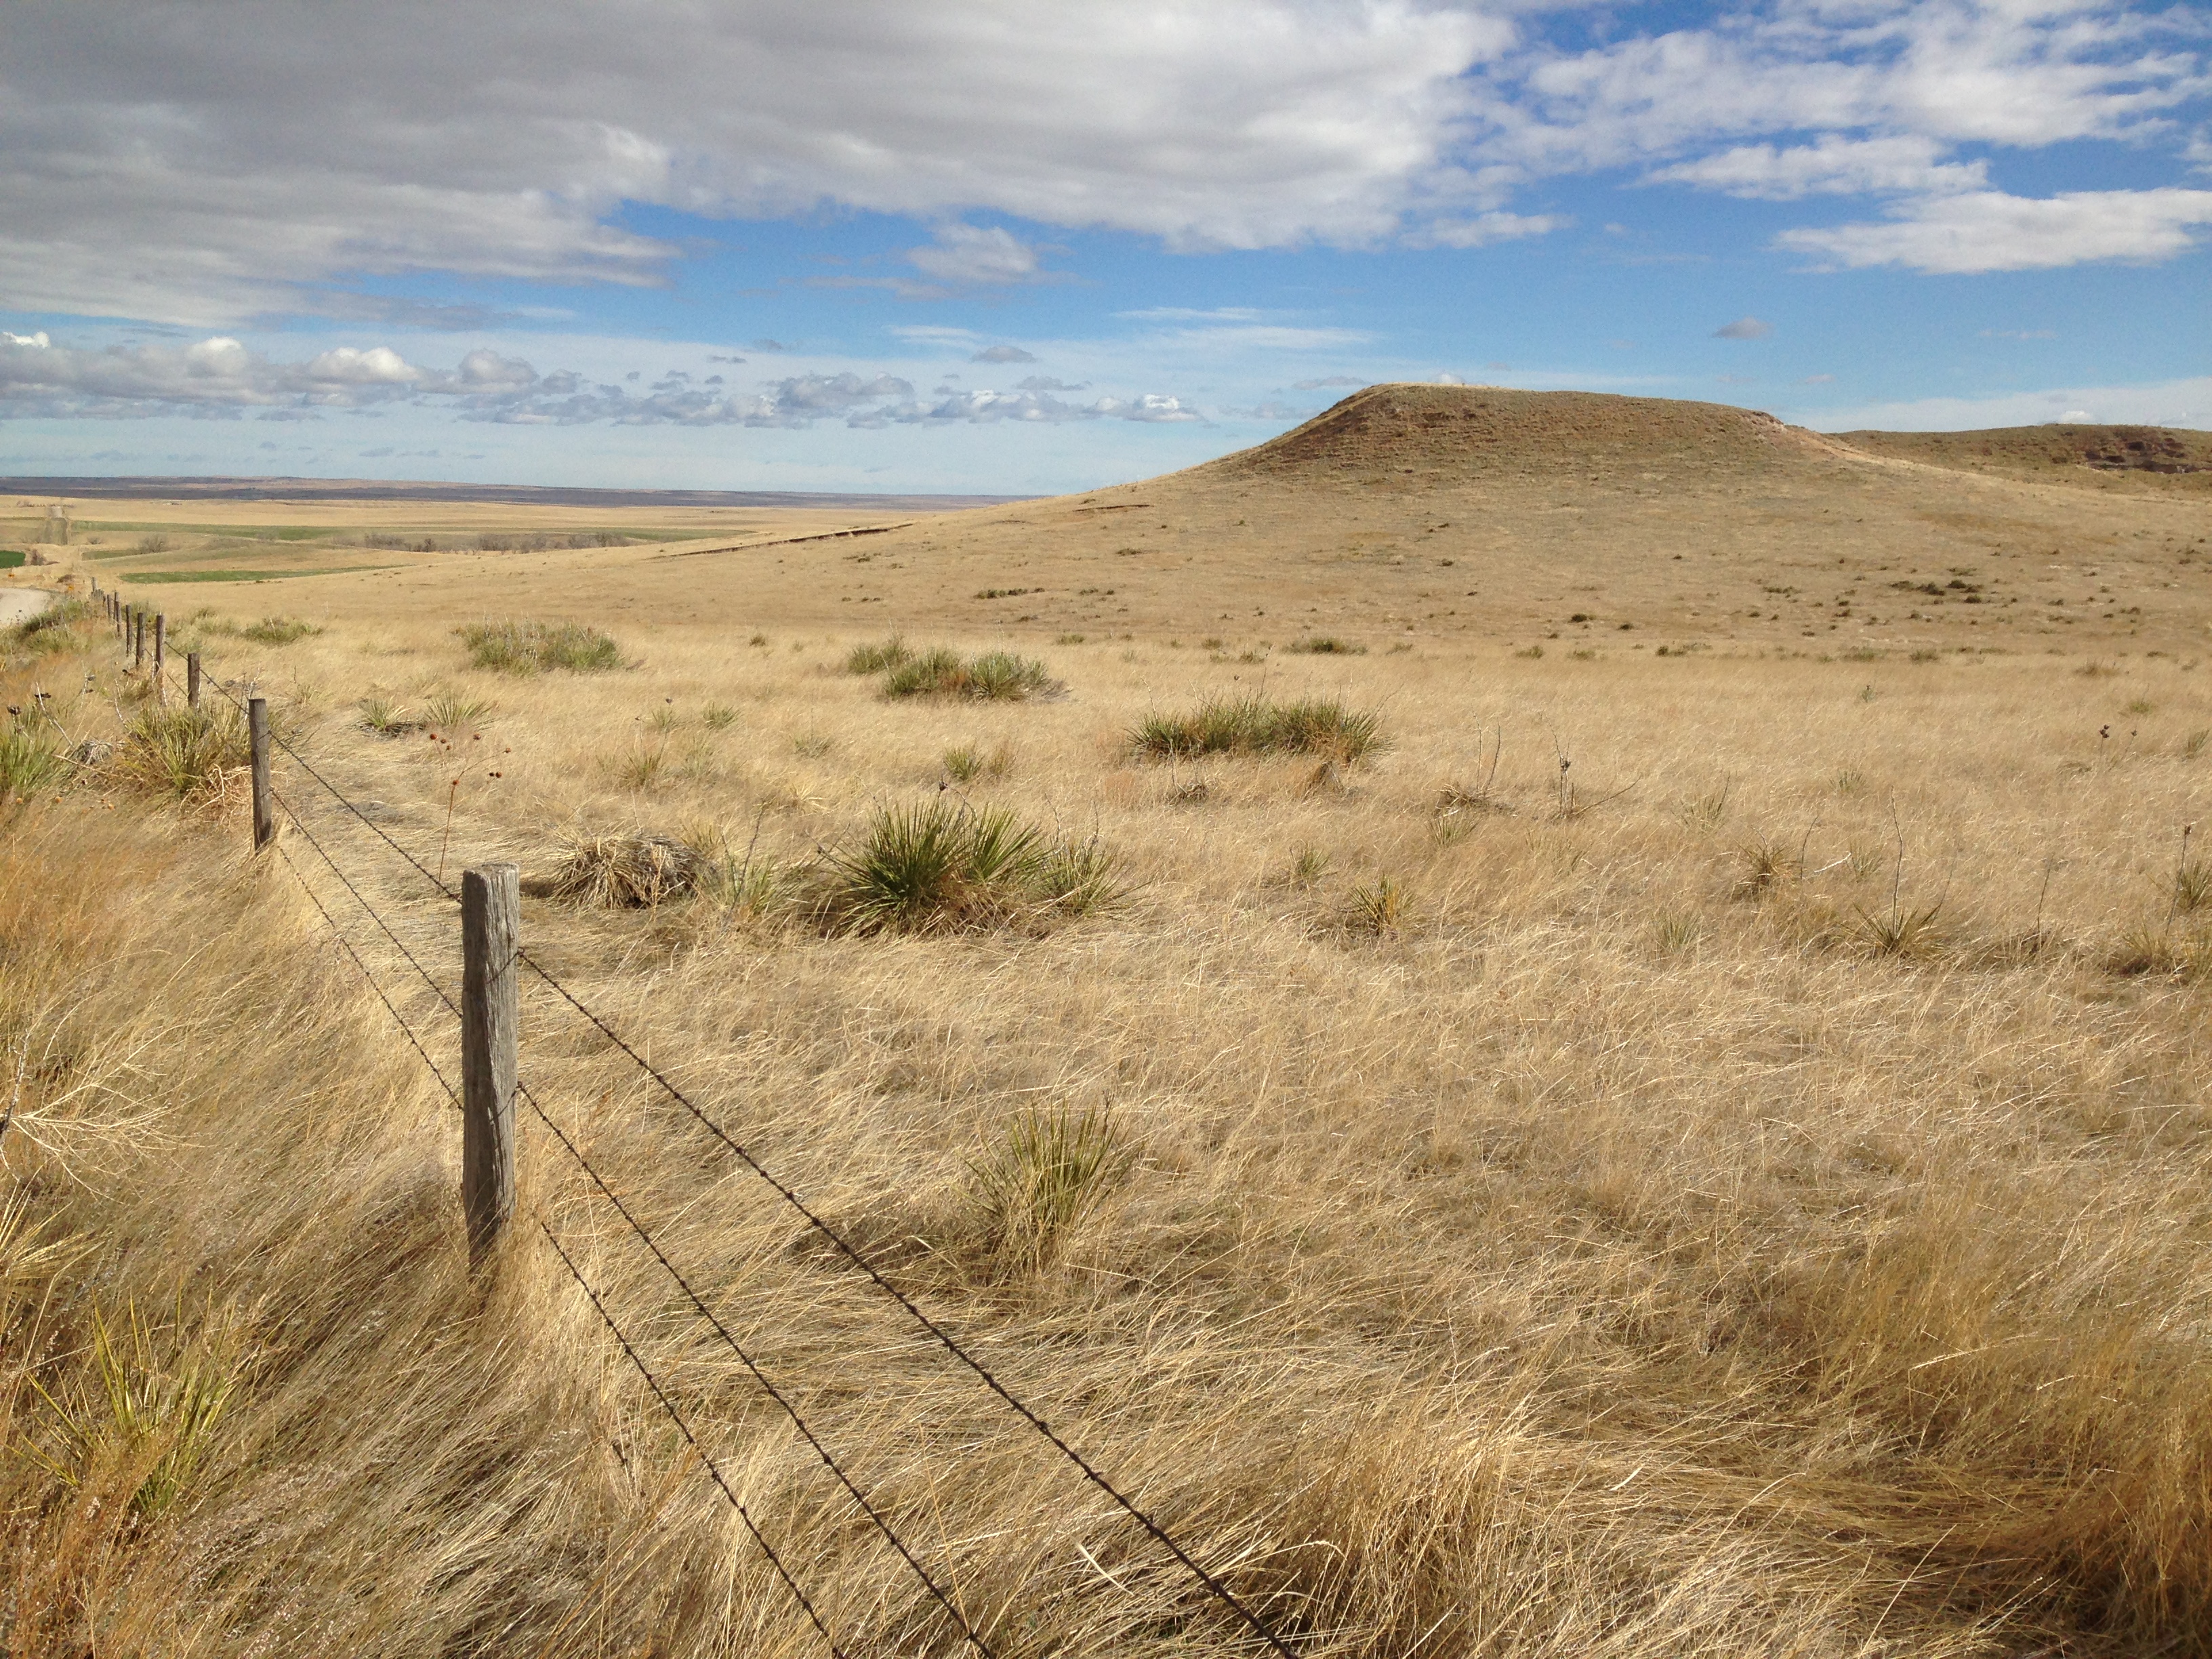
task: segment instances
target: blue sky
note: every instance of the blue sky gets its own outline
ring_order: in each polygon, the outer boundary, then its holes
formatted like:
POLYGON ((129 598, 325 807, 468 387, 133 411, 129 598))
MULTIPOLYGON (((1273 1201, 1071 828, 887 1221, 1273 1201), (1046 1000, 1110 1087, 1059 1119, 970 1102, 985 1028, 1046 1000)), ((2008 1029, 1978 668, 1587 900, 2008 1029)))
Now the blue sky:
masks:
POLYGON ((11 9, 0 106, 0 473, 264 473, 646 487, 1024 492, 1068 489, 1169 470, 1267 438, 1371 380, 1418 379, 1614 391, 1744 404, 1818 427, 1954 428, 2072 419, 2212 425, 2212 12, 2024 0, 1801 0, 1738 7, 1243 0, 899 1, 542 0, 522 30, 505 8, 294 0, 32 0, 11 9))

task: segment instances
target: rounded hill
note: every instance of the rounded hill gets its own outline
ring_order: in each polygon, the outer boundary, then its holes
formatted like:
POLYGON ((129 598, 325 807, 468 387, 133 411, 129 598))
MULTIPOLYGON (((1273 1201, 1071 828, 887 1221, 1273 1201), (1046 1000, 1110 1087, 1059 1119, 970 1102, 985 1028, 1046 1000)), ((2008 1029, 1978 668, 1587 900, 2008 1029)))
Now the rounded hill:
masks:
POLYGON ((1618 465, 1762 465, 1808 457, 1836 458, 1840 449, 1832 441, 1755 411, 1716 404, 1576 392, 1530 392, 1487 386, 1394 383, 1367 387, 1279 438, 1195 470, 1218 477, 1391 472, 1512 474, 1618 465))

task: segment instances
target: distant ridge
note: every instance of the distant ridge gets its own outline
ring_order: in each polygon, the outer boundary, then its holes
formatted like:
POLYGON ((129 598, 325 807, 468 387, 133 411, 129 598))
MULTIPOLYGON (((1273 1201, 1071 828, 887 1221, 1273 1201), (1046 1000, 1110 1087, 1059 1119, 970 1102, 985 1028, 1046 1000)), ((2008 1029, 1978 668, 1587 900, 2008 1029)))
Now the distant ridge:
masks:
POLYGON ((120 500, 288 501, 382 501, 603 507, 644 507, 802 508, 870 508, 903 513, 951 512, 1019 501, 1030 497, 1001 495, 937 495, 680 490, 641 490, 283 477, 0 477, 0 493, 120 500))

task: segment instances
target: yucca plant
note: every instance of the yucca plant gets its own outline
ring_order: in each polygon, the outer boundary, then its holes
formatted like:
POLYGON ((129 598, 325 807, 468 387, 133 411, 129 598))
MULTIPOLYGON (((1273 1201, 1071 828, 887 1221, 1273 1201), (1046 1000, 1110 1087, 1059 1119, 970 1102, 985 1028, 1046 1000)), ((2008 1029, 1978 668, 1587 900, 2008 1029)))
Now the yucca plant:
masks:
POLYGON ((125 1457, 160 1448, 129 1499, 134 1514, 158 1516, 185 1493, 205 1462, 234 1384, 234 1372, 211 1353, 193 1354, 177 1364, 164 1364, 156 1352, 154 1333, 133 1303, 118 1332, 95 1310, 91 1351, 98 1390, 78 1398, 59 1399, 33 1379, 31 1384, 52 1414, 54 1432, 46 1445, 27 1445, 27 1454, 68 1487, 76 1488, 97 1465, 118 1454, 125 1457))
POLYGON ((118 775, 149 791, 181 802, 194 803, 219 799, 252 760, 246 723, 234 708, 227 703, 195 709, 180 706, 149 705, 141 709, 125 734, 116 761, 118 775))
POLYGON ((1085 915, 1105 908, 1120 896, 1111 856, 1096 844, 1060 842, 1003 809, 976 808, 942 797, 915 805, 886 807, 876 815, 857 848, 830 855, 818 905, 824 918, 836 930, 854 933, 939 932, 999 926, 1025 917, 1085 915))
POLYGON ((972 1200, 981 1218, 984 1242, 1002 1275, 1012 1278, 1048 1267, 1076 1225, 1099 1204, 1133 1162, 1106 1111, 1060 1109, 1020 1111, 1007 1124, 1001 1139, 968 1163, 972 1200))
POLYGON ((882 641, 854 647, 848 654, 845 663, 846 672, 854 675, 872 675, 900 667, 910 659, 912 653, 900 636, 895 635, 882 641))
POLYGON ((1128 734, 1128 746, 1139 757, 1176 758, 1209 754, 1313 753, 1350 764, 1384 747, 1376 714, 1353 708, 1337 699, 1311 698, 1285 703, 1253 695, 1237 698, 1209 698, 1194 711, 1178 714, 1147 714, 1128 734))
POLYGON ((1386 873, 1374 882, 1356 886, 1350 896, 1352 925, 1358 930, 1379 936, 1397 932, 1407 920, 1411 900, 1401 884, 1386 873))
POLYGON ((54 734, 18 724, 0 735, 0 803, 24 799, 66 779, 73 765, 54 734))
POLYGON ((989 652, 968 659, 949 647, 934 647, 887 667, 883 684, 884 695, 892 697, 933 696, 1013 702, 1060 690, 1042 662, 1002 652, 989 652))
POLYGON ((708 860, 695 847, 667 836, 638 832, 599 833, 577 832, 565 838, 562 854, 545 884, 548 895, 604 908, 649 908, 690 894, 700 885, 708 860))

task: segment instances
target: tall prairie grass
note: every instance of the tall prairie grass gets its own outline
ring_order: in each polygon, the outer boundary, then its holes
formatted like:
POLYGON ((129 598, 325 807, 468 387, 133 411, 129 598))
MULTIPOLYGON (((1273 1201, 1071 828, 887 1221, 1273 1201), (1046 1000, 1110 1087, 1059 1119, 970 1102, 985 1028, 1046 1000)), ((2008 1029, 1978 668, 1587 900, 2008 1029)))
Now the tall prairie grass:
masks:
MULTIPOLYGON (((453 866, 506 855, 543 874, 568 823, 635 815, 604 766, 667 698, 744 709, 652 799, 668 823, 728 823, 726 880, 635 911, 530 903, 525 936, 718 1118, 1304 1651, 1322 1656, 2212 1654, 2212 1115, 2201 908, 2177 898, 2177 836, 2201 795, 2212 697, 2179 662, 2133 660, 2127 690, 2155 704, 2125 757, 2100 751, 2112 686, 2055 657, 1938 664, 1513 659, 1502 647, 1330 659, 1346 710, 1389 709, 1391 745, 1322 792, 1295 750, 1167 749, 1211 787, 1176 804, 1126 739, 1150 710, 1200 708, 1219 668, 1144 641, 1087 655, 1068 702, 947 707, 830 675, 851 641, 734 653, 720 630, 660 628, 624 689, 546 676, 502 698, 495 766, 366 732, 345 696, 295 736, 403 841, 433 855, 450 802, 453 866), (1123 903, 1041 927, 754 927, 811 902, 828 853, 865 865, 885 822, 957 828, 945 749, 1019 738, 1022 766, 991 794, 1019 848, 1111 846, 1123 903), (1603 813, 1555 810, 1565 752, 1603 813), (1935 907, 1941 921, 1889 951, 1874 926, 1935 907), (1437 811, 1475 778, 1480 810, 1437 811)), ((252 863, 237 830, 150 815, 83 781, 28 804, 0 835, 0 1028, 15 1091, 0 1416, 33 1457, 0 1460, 5 1594, 29 1650, 814 1654, 815 1636, 575 1291, 526 1227, 489 1282, 467 1279, 448 1109, 276 866, 252 863), (100 1340, 137 1321, 128 1362, 149 1401, 221 1385, 222 1402, 173 1498, 137 1500, 167 1443, 98 1420, 100 1340)), ((538 991, 525 1006, 525 1076, 1003 1652, 1231 1655, 1249 1640, 683 1116, 538 991)), ((547 1136, 522 1140, 524 1204, 561 1231, 849 1651, 955 1651, 955 1638, 547 1136)), ((455 979, 453 922, 368 830, 301 800, 434 976, 455 979)), ((455 1044, 434 996, 358 921, 353 937, 446 1065, 455 1044)), ((285 648, 302 674, 344 689, 361 642, 339 627, 285 648)), ((443 622, 427 617, 377 635, 438 659, 443 622)), ((897 909, 907 887, 848 868, 897 909)))

